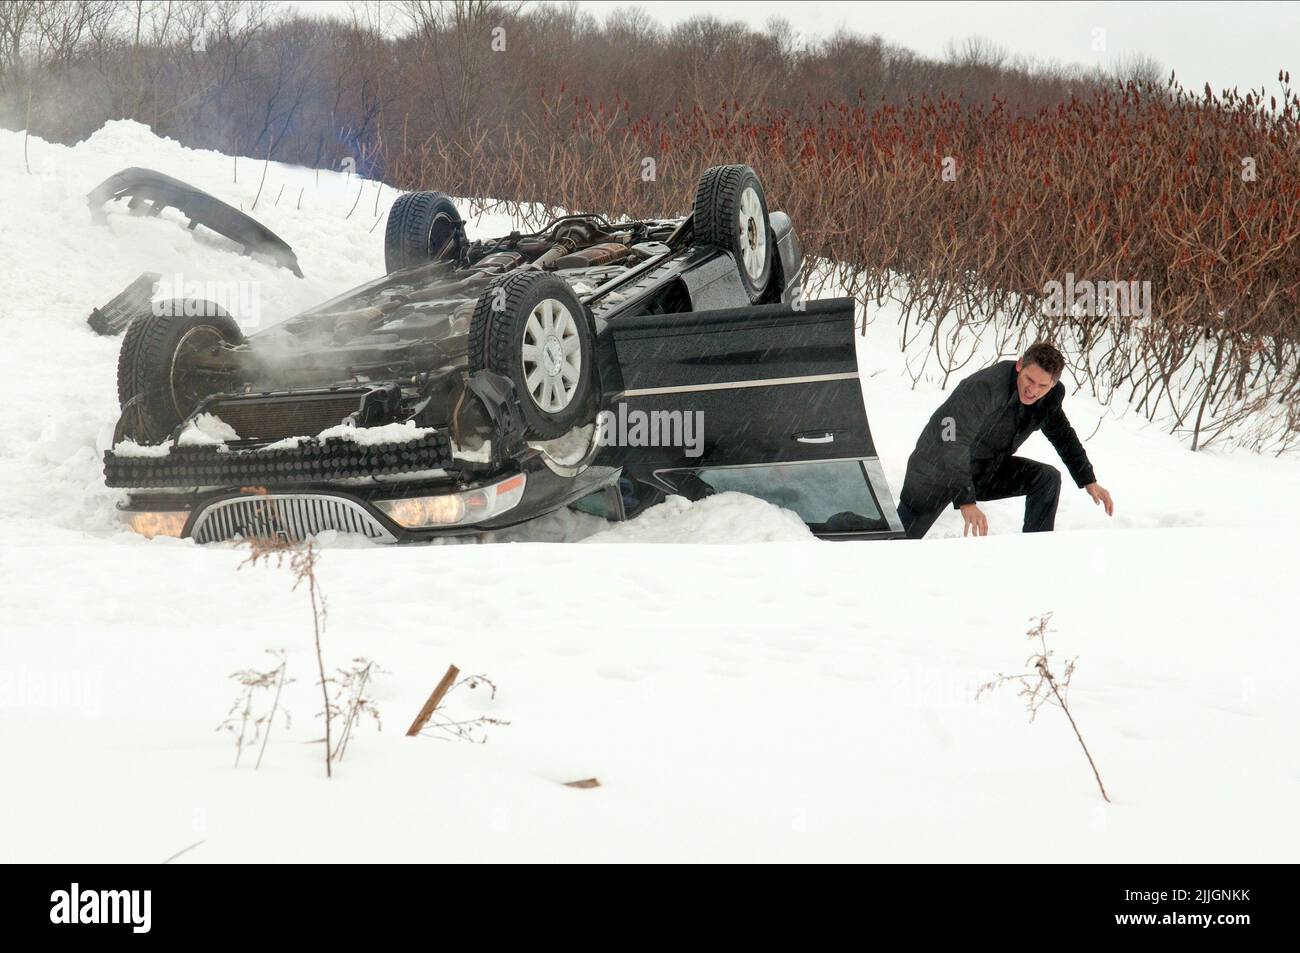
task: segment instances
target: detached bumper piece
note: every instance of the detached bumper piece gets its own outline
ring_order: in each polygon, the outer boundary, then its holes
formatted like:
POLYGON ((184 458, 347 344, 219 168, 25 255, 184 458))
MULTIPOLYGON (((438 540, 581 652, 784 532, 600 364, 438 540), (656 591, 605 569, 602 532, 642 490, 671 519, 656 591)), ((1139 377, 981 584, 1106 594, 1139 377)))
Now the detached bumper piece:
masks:
POLYGON ((106 482, 109 487, 243 486, 268 484, 317 483, 346 478, 396 474, 449 467, 453 460, 450 438, 442 434, 430 434, 415 440, 366 446, 339 437, 320 442, 305 439, 299 447, 275 450, 224 450, 214 447, 173 447, 165 457, 121 456, 107 450, 104 459, 106 482))
POLYGON ((86 321, 97 334, 111 336, 122 333, 134 317, 151 307, 153 291, 161 278, 159 273, 146 272, 137 277, 130 285, 101 308, 94 308, 86 321))
POLYGON ((100 225, 106 221, 105 202, 126 197, 131 213, 156 216, 166 207, 174 207, 189 219, 191 229, 200 224, 243 246, 245 254, 258 253, 266 255, 298 277, 303 277, 296 255, 283 239, 248 215, 220 200, 175 178, 153 170, 131 167, 117 172, 100 183, 87 196, 93 220, 100 225))

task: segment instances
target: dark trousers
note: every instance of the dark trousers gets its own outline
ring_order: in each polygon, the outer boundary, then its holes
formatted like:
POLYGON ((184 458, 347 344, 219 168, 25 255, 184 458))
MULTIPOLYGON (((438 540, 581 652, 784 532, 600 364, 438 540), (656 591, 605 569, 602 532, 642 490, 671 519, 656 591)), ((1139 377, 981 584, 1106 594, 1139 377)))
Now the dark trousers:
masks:
MULTIPOLYGON (((982 501, 1021 496, 1026 497, 1023 533, 1052 531, 1060 493, 1061 475, 1057 467, 1012 455, 989 473, 975 475, 974 483, 977 499, 982 501)), ((927 481, 909 467, 900 496, 898 513, 908 538, 919 539, 923 537, 946 507, 954 503, 955 491, 946 486, 927 481)))

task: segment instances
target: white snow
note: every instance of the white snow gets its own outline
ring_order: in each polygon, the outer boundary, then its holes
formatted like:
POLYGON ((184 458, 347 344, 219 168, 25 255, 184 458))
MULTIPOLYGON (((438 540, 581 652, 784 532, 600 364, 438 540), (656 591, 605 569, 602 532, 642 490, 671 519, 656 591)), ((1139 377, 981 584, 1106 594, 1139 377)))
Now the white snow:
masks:
POLYGON ((453 444, 453 458, 473 463, 488 463, 492 458, 492 445, 490 440, 484 440, 478 448, 468 448, 453 444))
MULTIPOLYGON (((575 466, 593 449, 594 423, 572 428, 572 429, 556 438, 544 441, 530 441, 529 446, 542 451, 554 462, 562 466, 575 466)), ((486 442, 488 446, 490 454, 490 442, 486 442)))
POLYGON ((816 540, 802 520, 793 512, 739 493, 723 492, 693 503, 680 496, 671 496, 663 503, 648 509, 637 519, 612 527, 584 540, 588 543, 662 543, 811 542, 816 540))
MULTIPOLYGON (((93 335, 84 318, 146 269, 196 280, 257 282, 260 313, 235 315, 247 330, 305 308, 382 272, 382 217, 396 193, 345 175, 270 164, 255 215, 296 248, 306 278, 236 255, 222 238, 111 208, 107 229, 92 226, 83 195, 109 173, 137 164, 176 175, 248 210, 257 192, 263 163, 184 148, 130 122, 113 122, 72 149, 31 139, 26 174, 22 133, 0 131, 0 377, 5 415, 0 455, 0 720, 7 778, 0 856, 9 861, 157 861, 201 840, 181 861, 508 860, 1294 861, 1300 844, 1300 734, 1292 707, 1300 664, 1294 620, 1300 466, 1296 461, 1229 452, 1195 453, 1135 415, 1074 393, 1065 404, 1118 511, 1110 520, 1067 480, 1055 534, 1021 536, 1019 500, 984 504, 994 535, 962 540, 959 515, 949 510, 924 542, 819 543, 788 512, 728 493, 692 505, 675 498, 621 527, 569 511, 494 539, 586 539, 587 544, 382 547, 327 533, 319 580, 330 606, 324 648, 331 669, 365 655, 392 672, 374 682, 385 729, 362 724, 332 782, 324 779, 307 597, 281 570, 239 567, 244 551, 126 533, 100 471, 117 413, 114 377, 119 339, 93 335), (976 685, 1024 662, 1029 616, 1051 610, 1057 658, 1079 657, 1071 704, 1114 801, 1105 805, 1062 713, 1047 709, 1031 726, 1013 689, 975 702, 976 685), (268 647, 288 650, 293 728, 276 727, 261 770, 234 769, 230 738, 215 731, 236 696, 229 672, 263 664, 268 647), (450 662, 496 681, 498 696, 458 690, 449 713, 504 719, 479 746, 402 734, 450 662), (562 783, 595 776, 602 787, 579 791, 562 783)), ((944 394, 932 378, 912 387, 898 352, 893 314, 882 308, 860 344, 864 391, 887 478, 897 489, 919 428, 944 394)), ((1021 452, 1059 464, 1041 435, 1021 452)), ((480 235, 511 227, 499 216, 469 227, 480 235)))
POLYGON ((385 443, 398 443, 416 440, 436 432, 433 428, 420 428, 410 421, 379 426, 362 428, 344 424, 339 425, 322 430, 316 437, 322 441, 332 438, 339 438, 356 443, 361 446, 373 446, 385 443))
POLYGON ((224 448, 227 441, 238 440, 239 436, 236 430, 216 415, 208 413, 198 415, 178 436, 176 442, 178 446, 219 446, 224 448))
POLYGON ((167 443, 153 445, 147 444, 139 444, 135 440, 127 438, 112 447, 115 455, 123 457, 150 458, 158 458, 167 456, 170 452, 171 444, 167 443))
POLYGON ((260 449, 268 451, 291 449, 296 449, 309 439, 311 439, 305 436, 290 436, 271 443, 260 449))

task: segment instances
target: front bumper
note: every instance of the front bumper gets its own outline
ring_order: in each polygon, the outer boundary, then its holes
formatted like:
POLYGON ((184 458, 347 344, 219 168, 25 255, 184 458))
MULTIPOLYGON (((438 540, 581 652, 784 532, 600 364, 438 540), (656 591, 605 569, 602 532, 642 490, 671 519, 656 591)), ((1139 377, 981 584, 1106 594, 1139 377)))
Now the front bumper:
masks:
POLYGON ((118 507, 129 527, 145 536, 170 535, 205 543, 255 538, 275 539, 294 544, 328 531, 354 534, 379 543, 410 543, 450 536, 469 536, 517 525, 560 508, 617 480, 618 470, 592 466, 577 477, 561 476, 531 457, 514 473, 497 473, 472 480, 459 480, 449 476, 381 483, 358 481, 358 486, 321 483, 288 486, 211 488, 172 492, 157 490, 134 492, 118 507), (504 511, 454 524, 417 527, 402 525, 388 514, 404 511, 393 503, 421 498, 487 493, 517 477, 526 478, 519 498, 504 511))
POLYGON ((450 467, 454 461, 450 439, 439 431, 409 441, 364 445, 337 437, 320 441, 305 437, 296 448, 232 450, 211 446, 173 447, 163 456, 134 456, 108 450, 104 456, 106 484, 111 487, 176 487, 210 485, 258 485, 296 483, 306 484, 347 478, 397 474, 450 467))

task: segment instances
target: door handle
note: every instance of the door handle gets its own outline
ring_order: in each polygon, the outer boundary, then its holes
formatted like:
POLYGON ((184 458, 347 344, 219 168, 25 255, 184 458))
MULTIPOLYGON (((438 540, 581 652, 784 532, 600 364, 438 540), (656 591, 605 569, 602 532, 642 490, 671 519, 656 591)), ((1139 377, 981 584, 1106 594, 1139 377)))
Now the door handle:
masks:
POLYGON ((826 444, 831 443, 835 440, 835 436, 834 432, 826 431, 814 431, 795 434, 794 439, 798 442, 806 444, 826 444))

